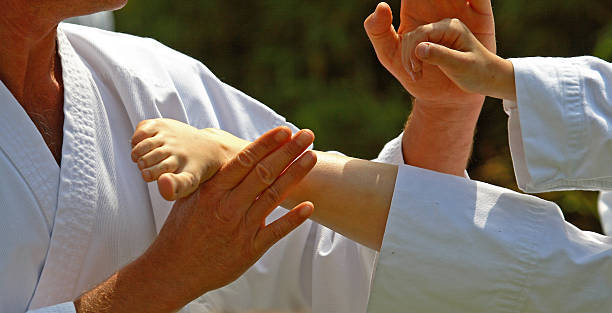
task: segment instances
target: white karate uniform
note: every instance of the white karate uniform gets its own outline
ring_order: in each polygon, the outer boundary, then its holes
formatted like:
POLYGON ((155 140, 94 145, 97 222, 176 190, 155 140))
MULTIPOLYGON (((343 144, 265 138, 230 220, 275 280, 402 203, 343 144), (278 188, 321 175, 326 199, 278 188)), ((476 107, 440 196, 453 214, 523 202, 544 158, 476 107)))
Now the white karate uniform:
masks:
MULTIPOLYGON (((145 119, 164 117, 176 119, 201 128, 211 127, 223 129, 248 140, 254 140, 268 130, 281 125, 294 127, 273 111, 219 80, 203 65, 154 41, 70 24, 61 24, 58 31, 58 46, 63 68, 65 121, 61 169, 56 163, 33 123, 4 85, 0 84, 0 101, 3 110, 0 116, 0 176, 4 182, 0 190, 0 312, 23 312, 29 309, 39 312, 74 312, 72 300, 101 282, 142 253, 152 242, 170 210, 172 203, 162 200, 155 184, 145 185, 137 168, 130 160, 130 139, 137 123, 145 119)), ((248 271, 234 283, 206 294, 183 310, 190 312, 239 312, 259 310, 314 312, 365 312, 376 255, 373 251, 311 221, 307 221, 271 249, 248 271)), ((270 218, 277 218, 287 211, 278 208, 270 218)), ((402 153, 396 146, 393 153, 402 153)))
MULTIPOLYGON (((198 127, 218 127, 250 140, 271 128, 288 123, 269 109, 219 81, 199 63, 153 41, 76 26, 61 25, 58 36, 65 88, 65 122, 62 166, 60 170, 31 121, 5 87, 0 85, 0 99, 5 113, 0 116, 0 173, 6 182, 0 190, 2 197, 0 227, 0 312, 16 312, 40 308, 39 312, 75 312, 70 300, 100 282, 141 253, 155 237, 172 205, 162 200, 154 185, 145 186, 129 157, 129 138, 138 120, 163 116, 180 120, 198 127)), ((566 223, 559 209, 552 203, 485 184, 402 165, 399 171, 384 240, 367 311, 373 312, 600 312, 612 307, 612 239, 580 230, 566 223)), ((208 293, 184 310, 196 312, 264 310, 330 312, 363 312, 366 308, 376 253, 316 224, 308 221, 270 250, 255 266, 230 286, 208 293)), ((380 159, 392 163, 401 163, 401 138, 396 138, 383 149, 380 159)), ((515 110, 510 121, 522 127, 515 110)), ((534 182, 540 178, 530 170, 534 182)), ((531 152, 525 149, 526 160, 531 152)))
MULTIPOLYGON (((580 230, 565 221, 556 204, 489 185, 404 166, 400 169, 369 306, 369 312, 607 312, 612 309, 612 238, 580 230)), ((516 176, 520 187, 529 192, 575 189, 610 190, 612 186, 612 113, 612 65, 592 57, 566 59, 556 58, 513 59, 516 81, 517 103, 505 102, 505 108, 509 116, 509 136, 516 176)), ((611 230, 610 212, 606 203, 612 203, 610 193, 602 193, 600 209, 606 230, 611 230)))

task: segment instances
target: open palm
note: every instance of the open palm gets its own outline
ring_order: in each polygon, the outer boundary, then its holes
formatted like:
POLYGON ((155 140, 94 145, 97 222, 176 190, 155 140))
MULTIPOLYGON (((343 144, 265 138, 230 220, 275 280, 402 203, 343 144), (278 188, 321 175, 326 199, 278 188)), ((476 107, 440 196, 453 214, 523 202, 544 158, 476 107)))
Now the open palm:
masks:
POLYGON ((401 34, 409 32, 422 25, 437 22, 446 18, 459 18, 491 52, 496 52, 495 39, 494 20, 490 0, 474 0, 467 2, 463 0, 401 0, 400 29, 396 32, 392 25, 392 13, 390 8, 385 2, 378 5, 375 12, 366 19, 364 25, 380 61, 416 99, 430 103, 447 104, 482 103, 483 96, 466 93, 457 86, 436 66, 423 64, 422 77, 416 81, 412 80, 408 72, 404 69, 401 59, 401 34))

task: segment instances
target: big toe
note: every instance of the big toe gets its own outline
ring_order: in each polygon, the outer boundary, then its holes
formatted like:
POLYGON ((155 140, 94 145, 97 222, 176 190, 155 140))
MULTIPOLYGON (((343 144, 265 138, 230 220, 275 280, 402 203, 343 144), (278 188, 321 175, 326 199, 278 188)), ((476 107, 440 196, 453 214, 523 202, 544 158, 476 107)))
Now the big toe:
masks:
POLYGON ((166 173, 159 177, 158 182, 158 186, 160 193, 165 199, 170 201, 185 197, 186 197, 192 193, 196 190, 199 184, 197 180, 192 174, 183 172, 178 174, 170 173, 166 173))

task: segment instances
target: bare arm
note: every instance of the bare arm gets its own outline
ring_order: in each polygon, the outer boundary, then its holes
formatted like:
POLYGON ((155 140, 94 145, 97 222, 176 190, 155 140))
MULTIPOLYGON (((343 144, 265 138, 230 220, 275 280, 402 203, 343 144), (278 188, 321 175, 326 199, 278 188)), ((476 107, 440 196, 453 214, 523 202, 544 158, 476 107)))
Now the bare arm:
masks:
MULTIPOLYGON (((283 206, 289 208, 303 201, 313 201, 317 207, 313 216, 314 220, 348 237, 373 249, 379 249, 382 241, 396 176, 397 167, 317 151, 318 161, 312 172, 290 193, 283 206)), ((132 141, 135 145, 132 155, 134 161, 139 163, 141 169, 151 166, 147 161, 149 155, 155 155, 155 151, 149 152, 149 146, 160 146, 159 150, 172 151, 171 154, 185 160, 182 173, 154 173, 150 180, 157 179, 161 195, 167 195, 166 199, 171 200, 193 193, 191 187, 174 194, 175 187, 163 188, 164 177, 169 175, 177 177, 186 174, 193 174, 194 179, 186 181, 195 182, 194 190, 201 182, 207 180, 225 162, 250 143, 221 130, 213 129, 199 130, 181 122, 165 119, 142 121, 137 128, 132 141), (150 144, 155 141, 163 144, 150 144)), ((314 134, 306 129, 294 134, 294 140, 303 137, 305 144, 310 144, 314 139, 314 134)), ((148 171, 155 172, 156 165, 143 170, 143 174, 148 171)), ((174 186, 185 186, 180 179, 174 186)))
POLYGON ((364 25, 381 63, 415 98, 412 113, 406 125, 403 140, 403 152, 406 163, 412 165, 449 174, 463 176, 471 150, 474 131, 484 98, 480 95, 464 91, 447 77, 446 73, 435 65, 424 64, 414 57, 408 58, 403 57, 402 46, 405 40, 404 35, 411 32, 420 26, 447 18, 460 18, 474 33, 478 41, 491 52, 495 52, 495 35, 493 14, 490 0, 478 0, 466 1, 463 6, 457 0, 441 0, 437 1, 402 1, 400 16, 400 26, 397 32, 393 26, 391 8, 385 3, 379 4, 374 13, 367 18, 364 25))
POLYGON ((397 166, 352 158, 324 152, 317 152, 317 165, 292 192, 284 203, 288 208, 306 200, 313 202, 317 208, 311 218, 321 224, 375 250, 380 250, 384 234, 398 169, 397 166))

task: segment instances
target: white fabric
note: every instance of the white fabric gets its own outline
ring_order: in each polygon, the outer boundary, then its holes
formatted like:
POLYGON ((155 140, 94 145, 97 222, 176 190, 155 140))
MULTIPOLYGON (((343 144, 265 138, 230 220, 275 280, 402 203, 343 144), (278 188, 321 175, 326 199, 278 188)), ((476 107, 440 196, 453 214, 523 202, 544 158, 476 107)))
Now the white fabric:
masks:
MULTIPOLYGON (((515 71, 517 102, 505 101, 504 106, 509 116, 509 129, 510 145, 517 179, 520 189, 529 192, 540 192, 571 189, 610 190, 612 186, 612 129, 612 64, 593 57, 579 57, 575 58, 530 58, 512 59, 515 71)), ((597 205, 605 234, 612 234, 612 194, 602 191, 597 205)))
MULTIPOLYGON (((368 312, 608 312, 612 306, 612 238, 589 232, 581 231, 565 221, 561 212, 555 204, 486 184, 403 166, 400 170, 370 300, 368 312)), ((518 103, 506 101, 505 108, 509 115, 509 136, 517 180, 524 191, 532 192, 571 189, 609 190, 612 184, 612 131, 608 125, 612 122, 612 64, 591 57, 569 59, 551 58, 514 59, 518 103)), ((600 211, 605 231, 612 231, 612 192, 601 192, 600 211)))
POLYGON ((520 188, 528 192, 538 192, 573 189, 612 190, 612 129, 608 126, 612 118, 612 64, 593 57, 580 57, 576 58, 533 58, 511 59, 515 69, 517 104, 506 100, 505 107, 510 116, 509 136, 516 174, 520 188))
POLYGON ((368 311, 374 313, 399 312, 608 312, 612 306, 612 238, 589 232, 581 231, 565 221, 559 208, 553 203, 487 184, 401 165, 399 172, 384 240, 378 263, 368 311))
MULTIPOLYGON (((171 203, 162 199, 155 184, 145 185, 130 158, 130 139, 136 124, 141 120, 160 117, 174 118, 200 128, 211 127, 221 128, 245 139, 253 140, 271 128, 281 125, 293 126, 268 108, 220 81, 203 65, 154 41, 63 23, 58 30, 58 44, 62 63, 65 92, 65 122, 61 169, 57 164, 33 124, 6 88, 0 84, 0 100, 3 110, 0 120, 0 177, 9 182, 1 187, 0 252, 0 312, 23 312, 29 309, 38 312, 73 312, 72 300, 105 279, 115 271, 141 254, 153 240, 171 208, 171 203)), ((318 224, 308 221, 275 246, 243 276, 225 288, 208 293, 184 309, 189 312, 238 312, 260 310, 315 312, 365 312, 369 294, 376 253, 318 224)), ((396 140, 386 148, 400 153, 401 140, 396 140)), ((277 218, 286 211, 278 208, 270 218, 277 218)), ((392 160, 391 153, 382 153, 392 160)))

